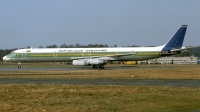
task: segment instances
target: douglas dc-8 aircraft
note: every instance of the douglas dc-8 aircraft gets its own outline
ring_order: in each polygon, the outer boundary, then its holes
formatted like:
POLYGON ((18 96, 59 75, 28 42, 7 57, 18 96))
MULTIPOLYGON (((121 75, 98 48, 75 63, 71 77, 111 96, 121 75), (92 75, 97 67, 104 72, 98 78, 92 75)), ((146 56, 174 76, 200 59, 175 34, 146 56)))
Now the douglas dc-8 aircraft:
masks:
POLYGON ((187 25, 182 25, 169 40, 167 43, 161 46, 153 47, 126 47, 118 48, 120 47, 114 48, 49 48, 27 49, 21 49, 13 51, 9 54, 3 57, 4 62, 5 61, 14 62, 18 62, 18 68, 21 68, 21 62, 72 62, 73 65, 80 65, 85 66, 92 65, 93 68, 103 69, 105 64, 107 64, 107 61, 137 61, 150 59, 157 58, 165 56, 176 55, 189 48, 183 47, 182 47, 187 27, 187 25))

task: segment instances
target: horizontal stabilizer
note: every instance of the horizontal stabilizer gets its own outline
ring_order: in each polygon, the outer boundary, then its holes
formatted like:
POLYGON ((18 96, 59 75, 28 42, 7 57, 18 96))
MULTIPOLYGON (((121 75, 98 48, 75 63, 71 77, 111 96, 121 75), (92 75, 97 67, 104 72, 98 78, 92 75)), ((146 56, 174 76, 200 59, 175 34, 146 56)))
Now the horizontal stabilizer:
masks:
POLYGON ((172 49, 171 52, 177 52, 186 50, 191 49, 198 47, 200 46, 193 46, 191 47, 183 47, 180 49, 172 49))

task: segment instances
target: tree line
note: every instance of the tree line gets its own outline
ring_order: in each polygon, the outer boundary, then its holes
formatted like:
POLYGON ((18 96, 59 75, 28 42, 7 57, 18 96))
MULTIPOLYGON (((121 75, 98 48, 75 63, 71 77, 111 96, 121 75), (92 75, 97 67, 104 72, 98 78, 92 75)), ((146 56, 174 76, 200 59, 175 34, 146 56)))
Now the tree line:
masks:
MULTIPOLYGON (((51 45, 47 45, 46 48, 94 48, 98 47, 102 48, 100 47, 118 47, 115 43, 113 46, 109 46, 106 44, 92 44, 84 45, 80 44, 76 43, 78 44, 68 44, 70 45, 63 44, 59 46, 58 46, 55 44, 51 45)), ((125 47, 140 47, 137 45, 129 45, 127 46, 122 46, 125 47)), ((45 48, 44 46, 39 46, 39 48, 45 48)))

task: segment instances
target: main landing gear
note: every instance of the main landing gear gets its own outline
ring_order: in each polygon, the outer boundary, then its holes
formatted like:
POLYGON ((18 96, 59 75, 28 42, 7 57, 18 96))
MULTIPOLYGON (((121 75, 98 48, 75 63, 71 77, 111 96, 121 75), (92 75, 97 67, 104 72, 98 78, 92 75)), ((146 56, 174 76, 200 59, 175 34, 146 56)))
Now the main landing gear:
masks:
POLYGON ((91 66, 95 69, 104 69, 104 64, 100 64, 96 65, 93 65, 91 66))
POLYGON ((18 62, 18 69, 21 69, 21 62, 18 62))

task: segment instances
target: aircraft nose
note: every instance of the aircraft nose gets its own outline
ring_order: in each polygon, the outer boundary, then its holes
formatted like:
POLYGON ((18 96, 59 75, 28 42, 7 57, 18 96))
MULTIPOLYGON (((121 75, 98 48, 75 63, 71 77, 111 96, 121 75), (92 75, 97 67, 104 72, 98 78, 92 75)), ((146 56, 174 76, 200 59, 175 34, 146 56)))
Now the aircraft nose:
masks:
POLYGON ((3 60, 6 61, 7 57, 5 56, 4 55, 3 60))

